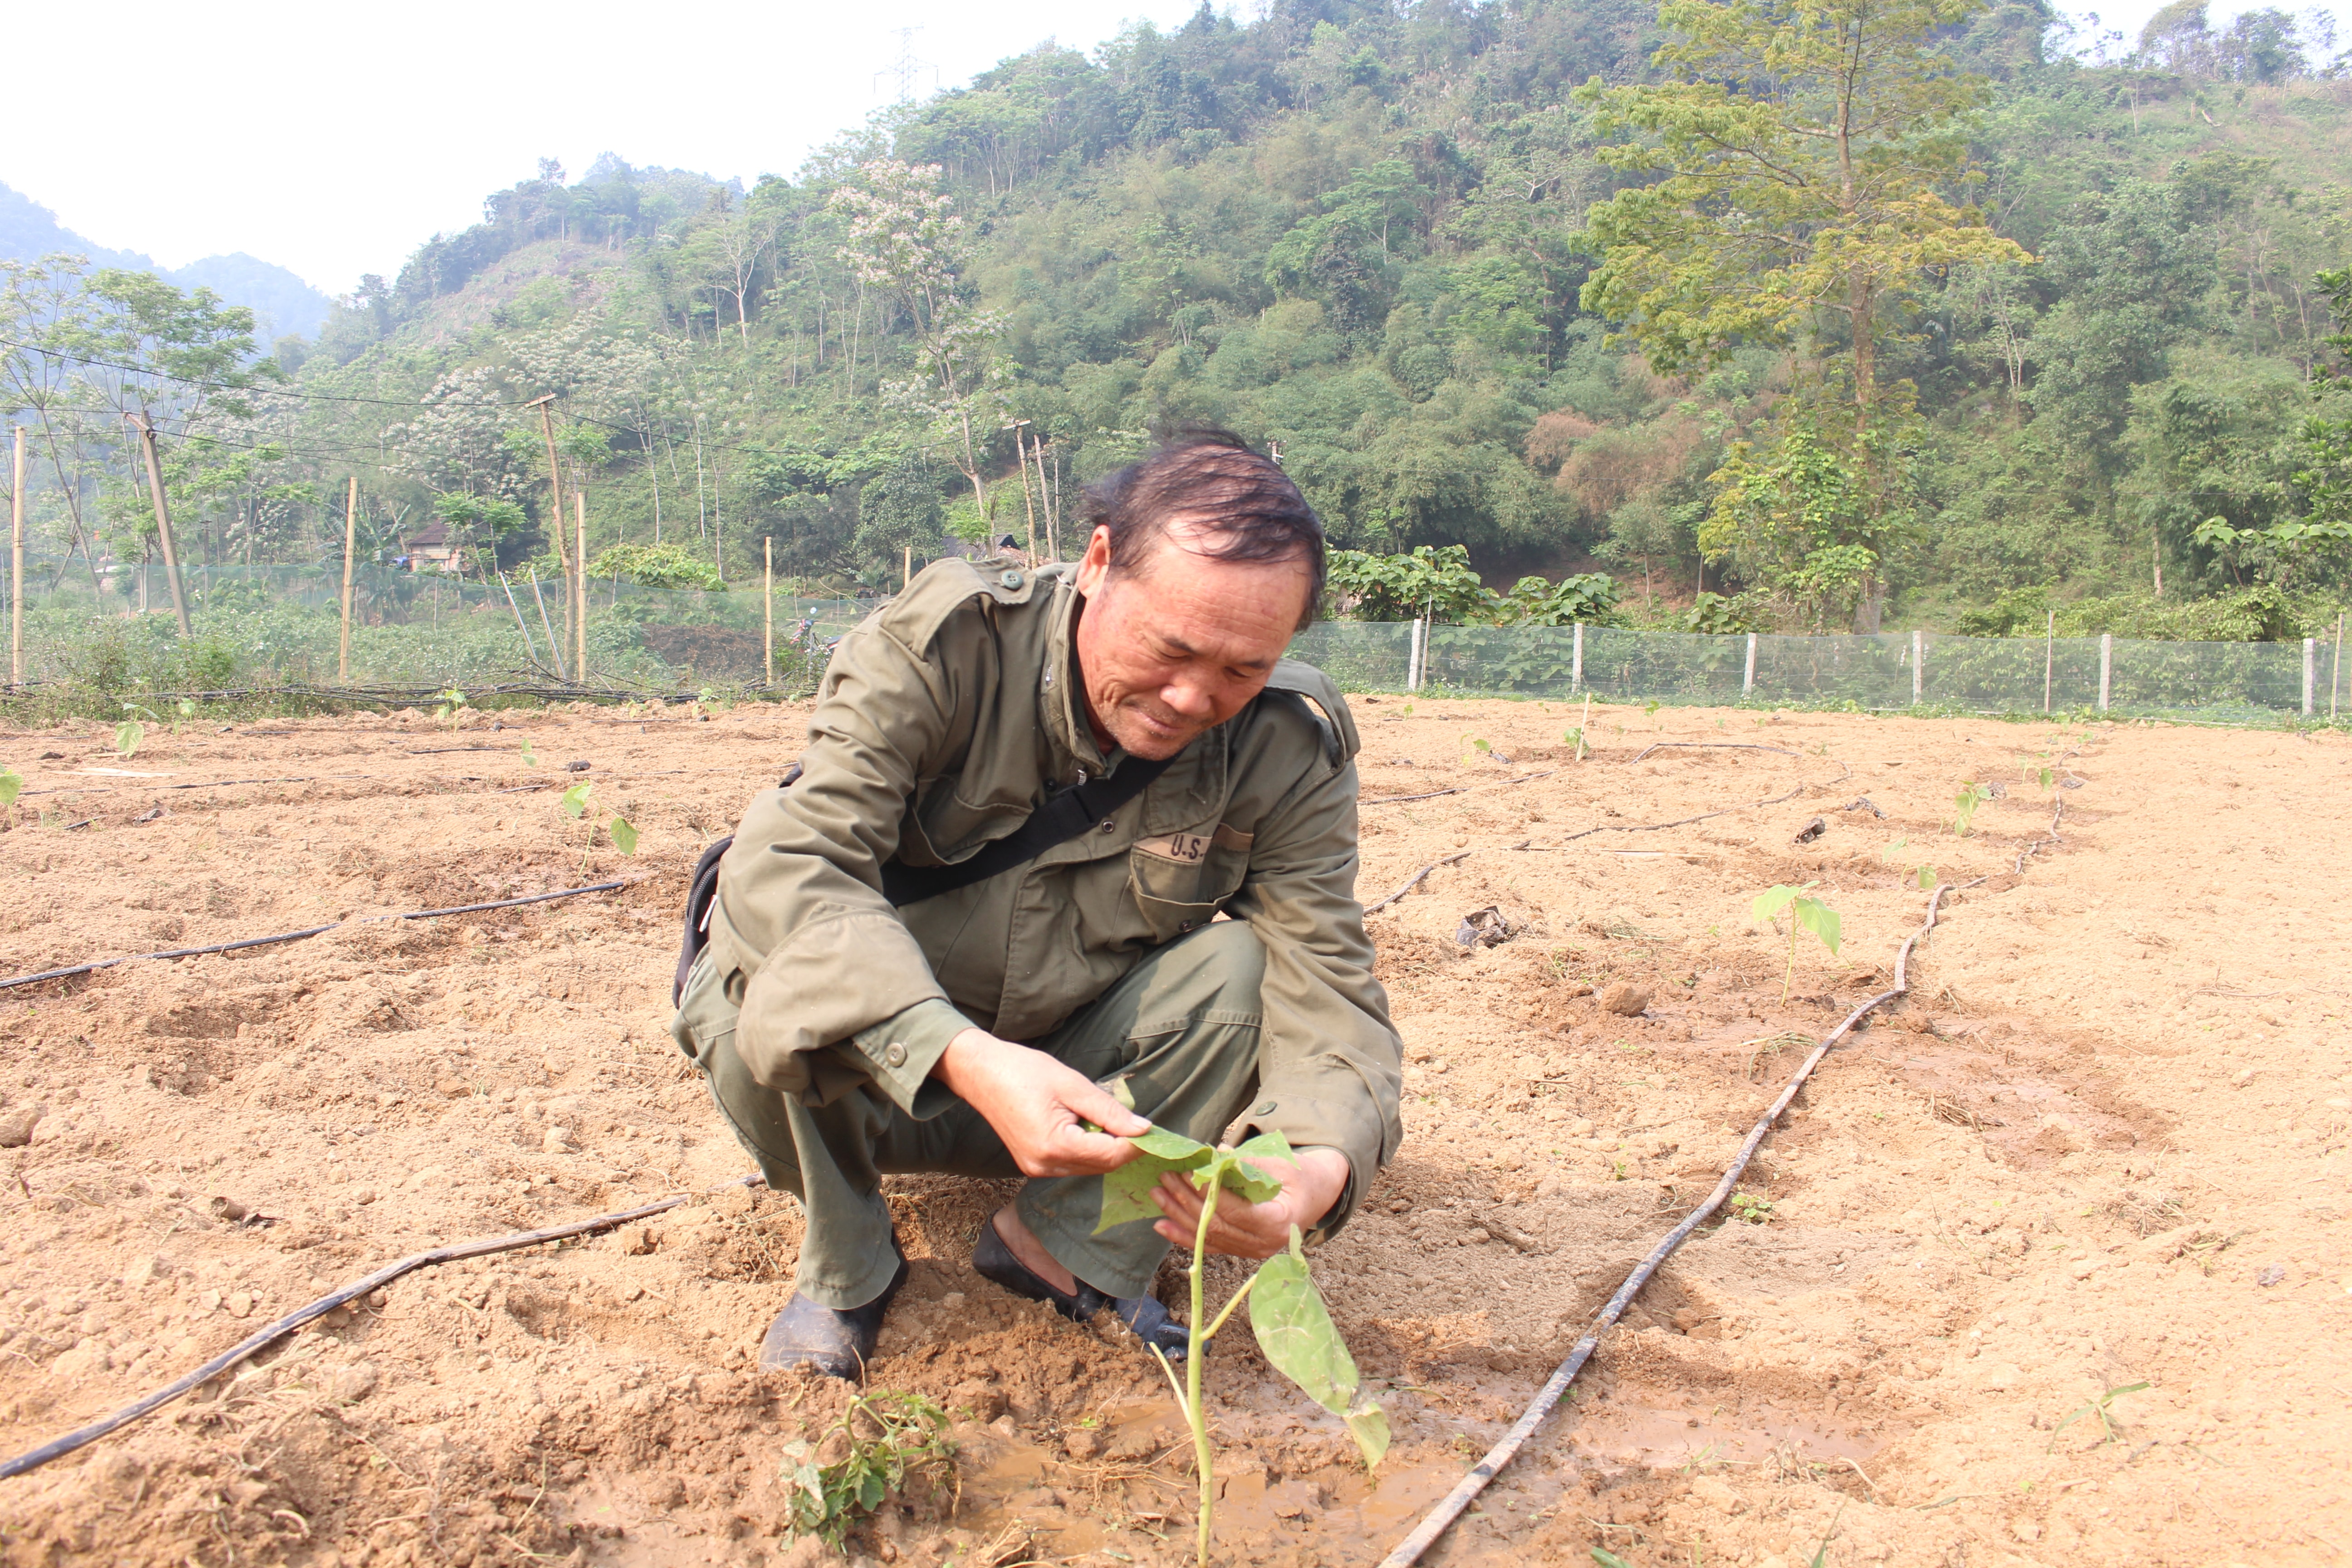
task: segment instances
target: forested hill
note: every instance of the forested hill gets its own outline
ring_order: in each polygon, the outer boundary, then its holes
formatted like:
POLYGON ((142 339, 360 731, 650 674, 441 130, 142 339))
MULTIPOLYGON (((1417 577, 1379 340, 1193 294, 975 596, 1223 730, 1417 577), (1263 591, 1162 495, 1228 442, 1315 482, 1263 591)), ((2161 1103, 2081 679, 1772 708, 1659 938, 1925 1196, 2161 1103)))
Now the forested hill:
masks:
POLYGON ((227 302, 255 310, 265 338, 278 334, 314 335, 327 320, 332 302, 289 270, 243 253, 208 257, 176 269, 163 268, 144 254, 98 247, 59 224, 54 213, 5 184, 0 184, 0 258, 31 261, 50 254, 69 253, 86 258, 94 267, 113 267, 153 273, 187 290, 207 287, 227 302))
MULTIPOLYGON (((556 393, 562 458, 588 495, 591 552, 662 540, 732 581, 753 575, 771 540, 780 573, 878 588, 950 538, 1008 531, 1068 546, 1075 488, 1173 426, 1216 422, 1276 446, 1343 544, 1382 553, 1461 544, 1490 583, 1603 569, 1620 580, 1627 614, 1706 626, 2042 626, 2043 608, 2122 630, 2277 636, 2342 594, 2341 483, 2305 424, 2326 412, 2335 319, 2320 274, 2352 258, 2352 86, 2332 38, 2275 10, 2221 21, 2180 0, 2136 39, 2074 37, 2039 4, 1934 0, 1872 14, 1926 19, 1897 94, 1930 108, 1892 151, 1948 229, 1891 263, 1860 318, 1827 293, 1780 319, 1711 317, 1677 348, 1660 328, 1756 295, 1757 268, 1700 201, 1645 221, 1681 223, 1680 250, 1643 250, 1623 193, 1669 189, 1627 149, 1671 149, 1673 102, 1622 92, 1718 93, 1723 78, 1659 54, 1711 16, 1769 29, 1791 14, 1773 6, 1551 0, 1278 0, 1252 24, 1203 10, 1170 34, 1138 26, 1092 56, 1039 45, 957 90, 891 112, 750 191, 607 156, 576 181, 555 167, 488 198, 482 225, 425 243, 394 279, 370 279, 279 364, 303 398, 259 397, 255 420, 287 454, 201 494, 219 551, 292 559, 341 547, 324 497, 355 463, 383 548, 435 512, 509 560, 551 549, 537 395, 556 393), (1645 254, 1680 268, 1646 306, 1613 308, 1645 254)), ((1750 232, 1816 234, 1822 221, 1800 215, 1750 232)), ((1809 113, 1807 89, 1782 86, 1776 112, 1809 113)))

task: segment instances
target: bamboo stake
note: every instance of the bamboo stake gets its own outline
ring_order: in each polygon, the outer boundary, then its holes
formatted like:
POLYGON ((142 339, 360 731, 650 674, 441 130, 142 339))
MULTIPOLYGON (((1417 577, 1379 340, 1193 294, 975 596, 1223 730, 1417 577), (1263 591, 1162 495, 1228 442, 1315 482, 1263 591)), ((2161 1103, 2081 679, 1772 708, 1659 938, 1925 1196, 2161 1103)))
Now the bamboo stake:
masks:
POLYGON ((2337 713, 2337 691, 2340 679, 2345 622, 2346 617, 2344 612, 2339 612, 2331 674, 2329 716, 2331 722, 2336 721, 2337 713))
POLYGON ((1038 560, 1037 550, 1038 543, 1036 501, 1030 480, 1029 456, 1021 432, 1025 421, 1016 421, 1014 425, 1017 461, 1022 474, 1028 521, 1028 552, 1033 563, 1038 560))
POLYGON ((585 549, 584 493, 574 492, 575 531, 574 587, 576 613, 574 619, 574 658, 575 679, 584 682, 586 676, 585 637, 588 610, 588 579, 585 549))
POLYGON ((552 656, 556 673, 559 679, 569 679, 563 647, 553 632, 544 603, 543 595, 536 578, 535 564, 530 568, 530 584, 533 593, 538 611, 552 656))
POLYGON ((348 685, 350 680, 349 662, 353 602, 353 568, 355 546, 355 519, 357 500, 357 481, 355 474, 348 479, 346 514, 346 536, 341 605, 341 637, 339 661, 339 683, 348 685))
POLYGON ((183 637, 192 638, 193 634, 170 524, 154 430, 143 416, 132 414, 126 415, 141 432, 151 490, 151 496, 178 627, 183 637))
MULTIPOLYGON (((1042 440, 1032 445, 1031 452, 1036 466, 1046 520, 1049 559, 1058 559, 1058 514, 1055 492, 1047 482, 1045 460, 1045 444, 1042 440)), ((1058 453, 1055 466, 1058 472, 1058 453)))
POLYGON ((24 683, 23 653, 22 602, 24 587, 24 493, 26 468, 26 429, 21 425, 15 427, 12 496, 10 614, 11 617, 11 685, 19 688, 24 683))
POLYGON ((911 562, 911 545, 907 545, 903 551, 902 577, 902 593, 907 588, 911 586, 912 566, 911 562))
POLYGON ((2054 610, 2049 612, 2046 632, 2045 660, 2045 689, 2044 710, 2047 715, 2052 710, 2053 681, 2054 668, 2054 610))
POLYGON ((558 457, 552 430, 551 406, 554 394, 550 394, 525 406, 537 406, 541 413, 543 432, 551 472, 551 511, 552 526, 551 531, 560 563, 569 573, 562 523, 564 510, 558 457))
POLYGON ((764 615, 763 661, 765 684, 772 688, 775 680, 773 638, 773 603, 772 534, 763 537, 764 555, 763 598, 764 615))

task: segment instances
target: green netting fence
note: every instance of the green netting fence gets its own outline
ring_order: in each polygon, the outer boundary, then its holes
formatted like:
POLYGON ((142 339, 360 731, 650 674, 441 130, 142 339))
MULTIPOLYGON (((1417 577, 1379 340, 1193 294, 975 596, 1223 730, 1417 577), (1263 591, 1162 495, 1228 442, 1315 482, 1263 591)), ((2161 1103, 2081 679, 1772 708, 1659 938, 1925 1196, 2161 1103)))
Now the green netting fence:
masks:
POLYGON ((1322 668, 1349 689, 1421 691, 1434 695, 1568 699, 1590 693, 1600 701, 1956 710, 2004 713, 2092 711, 2242 722, 2294 715, 2333 717, 2352 701, 2336 646, 2314 639, 2271 643, 2164 642, 2115 638, 1971 638, 1918 632, 1815 636, 1679 634, 1590 626, 1494 628, 1333 621, 1312 626, 1293 644, 1293 656, 1322 668))
MULTIPOLYGON (((193 638, 180 638, 161 566, 112 570, 94 591, 87 574, 31 574, 25 615, 27 681, 126 692, 310 687, 485 689, 501 684, 671 693, 759 686, 771 678, 763 638, 773 624, 773 687, 787 692, 813 688, 831 644, 880 602, 764 595, 759 584, 720 593, 653 589, 604 580, 590 586, 585 671, 574 668, 562 583, 511 577, 488 584, 368 566, 356 574, 350 676, 340 677, 340 566, 194 567, 186 571, 193 638)), ((2239 722, 2352 712, 2352 690, 2333 642, 2192 643, 2111 638, 1969 638, 1912 631, 1870 636, 1696 635, 1591 626, 1496 628, 1328 620, 1302 632, 1291 650, 1350 689, 1612 701, 1955 710, 2006 713, 2095 711, 2239 722)))

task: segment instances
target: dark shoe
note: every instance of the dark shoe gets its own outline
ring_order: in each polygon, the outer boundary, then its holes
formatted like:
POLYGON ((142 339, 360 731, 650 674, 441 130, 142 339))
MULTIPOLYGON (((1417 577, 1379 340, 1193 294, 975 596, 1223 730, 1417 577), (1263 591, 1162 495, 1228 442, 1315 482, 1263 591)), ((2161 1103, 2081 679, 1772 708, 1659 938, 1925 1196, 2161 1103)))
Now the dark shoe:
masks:
POLYGON ((856 1309, 839 1310, 820 1306, 796 1291, 764 1335, 759 1357, 761 1366, 780 1369, 806 1365, 829 1376, 857 1381, 872 1356, 889 1304, 908 1276, 909 1269, 902 1256, 890 1282, 876 1299, 856 1309))
POLYGON ((1113 1298, 1078 1279, 1075 1294, 1059 1291, 1022 1263, 1006 1244, 992 1217, 984 1226, 973 1251, 974 1270, 1018 1297, 1049 1302, 1060 1315, 1076 1323, 1089 1322, 1106 1304, 1149 1346, 1156 1345, 1173 1361, 1184 1359, 1190 1336, 1182 1325, 1173 1322, 1164 1306, 1152 1297, 1113 1298))

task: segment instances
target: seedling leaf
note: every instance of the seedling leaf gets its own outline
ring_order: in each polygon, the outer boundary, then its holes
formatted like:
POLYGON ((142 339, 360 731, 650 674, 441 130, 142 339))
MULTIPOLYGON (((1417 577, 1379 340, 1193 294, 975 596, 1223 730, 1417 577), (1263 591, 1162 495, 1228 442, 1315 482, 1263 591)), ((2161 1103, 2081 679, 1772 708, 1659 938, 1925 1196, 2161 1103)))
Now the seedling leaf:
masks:
POLYGON ((1252 1330, 1265 1358, 1318 1404, 1343 1418, 1360 1447, 1368 1468, 1377 1467, 1388 1449, 1391 1437, 1383 1411, 1361 1389, 1360 1373, 1311 1277, 1304 1254, 1299 1229, 1292 1226, 1289 1251, 1268 1259, 1258 1270, 1248 1304, 1252 1330))
POLYGON ((1834 956, 1839 952, 1842 935, 1842 920, 1838 912, 1819 900, 1801 897, 1793 900, 1792 914, 1798 926, 1815 934, 1834 956))
POLYGON ((527 766, 537 766, 537 760, 530 739, 526 738, 523 742, 520 754, 521 763, 527 766))
POLYGON ((1162 1174, 1171 1170, 1190 1170, 1209 1163, 1217 1152, 1212 1147, 1170 1130, 1155 1127, 1129 1140, 1140 1151, 1136 1157, 1103 1176, 1101 1211, 1095 1235, 1118 1226, 1140 1220, 1158 1220, 1162 1215, 1149 1194, 1162 1174))
POLYGON ((13 769, 0 768, 0 809, 15 805, 22 788, 23 780, 13 769))
POLYGON ((585 813, 593 784, 583 782, 564 791, 560 798, 560 805, 566 814, 575 819, 582 818, 585 813))
POLYGON ((609 830, 614 845, 624 855, 635 855, 640 837, 636 828, 625 818, 616 816, 611 820, 609 830))
POLYGON ((126 759, 134 755, 142 741, 145 731, 144 724, 135 720, 125 720, 116 725, 115 742, 119 755, 126 759))

